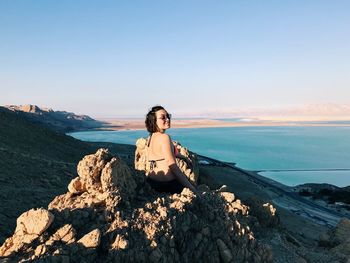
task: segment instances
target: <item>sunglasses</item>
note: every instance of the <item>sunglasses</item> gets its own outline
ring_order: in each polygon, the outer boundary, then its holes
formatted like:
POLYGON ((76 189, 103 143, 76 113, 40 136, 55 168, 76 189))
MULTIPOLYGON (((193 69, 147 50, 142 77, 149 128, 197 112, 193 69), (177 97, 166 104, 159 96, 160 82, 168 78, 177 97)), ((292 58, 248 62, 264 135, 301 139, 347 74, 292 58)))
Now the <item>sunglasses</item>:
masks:
POLYGON ((167 115, 163 115, 159 118, 156 118, 161 120, 163 121, 166 121, 168 119, 170 122, 172 115, 170 114, 165 114, 167 115))

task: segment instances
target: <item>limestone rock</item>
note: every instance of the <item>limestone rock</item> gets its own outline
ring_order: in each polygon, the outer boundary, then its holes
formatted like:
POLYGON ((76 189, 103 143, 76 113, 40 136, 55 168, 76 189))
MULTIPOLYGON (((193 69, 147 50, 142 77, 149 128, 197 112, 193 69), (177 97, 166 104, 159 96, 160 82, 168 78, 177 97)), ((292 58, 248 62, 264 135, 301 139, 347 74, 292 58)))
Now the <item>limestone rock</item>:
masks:
POLYGON ((136 170, 145 171, 149 171, 150 167, 148 162, 147 161, 146 149, 147 141, 145 138, 139 138, 136 142, 135 161, 135 168, 136 170))
POLYGON ((122 235, 118 234, 114 242, 111 246, 113 249, 119 250, 119 249, 123 250, 127 248, 128 246, 128 242, 122 235))
POLYGON ((75 239, 76 232, 71 224, 67 224, 57 230, 53 236, 54 238, 54 240, 59 240, 64 242, 68 244, 72 243, 76 240, 75 239))
POLYGON ((86 191, 86 187, 80 178, 81 177, 76 177, 69 183, 68 188, 69 192, 73 194, 78 194, 83 192, 86 191))
POLYGON ((102 171, 107 162, 111 160, 111 156, 107 149, 100 149, 94 154, 88 155, 83 158, 78 164, 77 171, 83 185, 85 184, 87 188, 89 188, 99 181, 101 174, 102 171))
POLYGON ((38 208, 40 209, 32 209, 28 211, 23 213, 17 220, 17 224, 16 228, 15 233, 21 235, 29 234, 40 235, 50 226, 54 219, 54 215, 47 210, 42 208, 38 208))
POLYGON ((134 174, 128 166, 123 162, 116 158, 112 158, 112 160, 106 164, 102 171, 101 181, 103 193, 104 192, 120 191, 118 192, 125 197, 132 197, 135 195, 136 183, 134 178, 134 174))
POLYGON ((53 223, 54 217, 50 212, 42 208, 37 209, 32 209, 28 211, 23 213, 17 220, 17 224, 15 232, 13 236, 8 238, 0 248, 0 256, 9 256, 14 253, 19 251, 27 244, 29 244, 35 240, 53 223))
POLYGON ((78 239, 78 243, 82 244, 84 247, 89 248, 95 248, 99 246, 100 245, 101 237, 101 231, 98 229, 96 229, 92 231, 85 235, 79 240, 78 239))

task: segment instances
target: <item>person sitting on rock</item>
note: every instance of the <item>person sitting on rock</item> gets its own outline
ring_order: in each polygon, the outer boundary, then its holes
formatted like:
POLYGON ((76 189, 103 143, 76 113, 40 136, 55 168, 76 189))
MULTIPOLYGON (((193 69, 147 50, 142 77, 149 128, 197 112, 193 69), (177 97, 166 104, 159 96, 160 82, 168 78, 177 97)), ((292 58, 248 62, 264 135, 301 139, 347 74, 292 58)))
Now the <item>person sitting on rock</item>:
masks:
POLYGON ((185 175, 179 168, 176 163, 177 150, 174 146, 170 137, 165 131, 170 128, 171 116, 162 106, 155 106, 147 113, 145 123, 147 130, 150 134, 150 135, 147 141, 147 158, 150 163, 150 171, 147 178, 147 181, 153 189, 159 192, 180 193, 185 186, 198 195, 197 189, 193 186, 185 175))

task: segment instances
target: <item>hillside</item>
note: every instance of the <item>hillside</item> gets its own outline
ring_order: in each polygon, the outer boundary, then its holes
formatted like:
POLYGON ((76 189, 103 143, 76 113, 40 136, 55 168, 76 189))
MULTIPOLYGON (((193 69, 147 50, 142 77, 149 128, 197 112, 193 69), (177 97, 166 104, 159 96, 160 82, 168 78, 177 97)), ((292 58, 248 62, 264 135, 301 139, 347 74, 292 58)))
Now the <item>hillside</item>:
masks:
POLYGON ((0 243, 4 241, 4 238, 11 234, 15 226, 15 219, 23 212, 33 207, 47 206, 53 197, 66 191, 66 185, 76 173, 76 164, 83 156, 94 151, 99 147, 104 147, 108 146, 112 152, 117 153, 121 151, 133 153, 134 147, 125 145, 88 143, 77 140, 71 137, 34 123, 27 119, 25 115, 0 107, 0 200, 4 200, 0 203, 0 243))
POLYGON ((31 122, 34 123, 40 124, 46 127, 62 132, 67 132, 81 130, 101 128, 106 123, 99 121, 95 120, 87 115, 77 115, 71 112, 61 111, 56 111, 52 109, 48 108, 41 108, 35 105, 27 105, 9 105, 4 107, 24 117, 31 122))

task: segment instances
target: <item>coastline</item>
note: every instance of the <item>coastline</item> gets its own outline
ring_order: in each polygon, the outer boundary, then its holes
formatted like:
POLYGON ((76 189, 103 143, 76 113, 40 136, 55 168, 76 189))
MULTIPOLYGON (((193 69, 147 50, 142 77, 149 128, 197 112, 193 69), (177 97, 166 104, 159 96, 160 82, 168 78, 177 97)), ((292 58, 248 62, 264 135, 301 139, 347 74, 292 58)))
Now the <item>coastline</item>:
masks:
POLYGON ((249 195, 253 194, 265 196, 265 198, 269 198, 275 205, 292 213, 308 219, 309 220, 319 225, 325 226, 328 228, 335 227, 339 220, 344 217, 350 218, 350 213, 344 209, 342 210, 334 206, 330 206, 323 202, 313 200, 300 196, 298 192, 294 191, 300 186, 288 186, 269 178, 262 176, 258 172, 246 170, 236 166, 235 164, 227 163, 215 159, 200 155, 198 155, 200 159, 207 161, 211 165, 215 167, 224 167, 233 170, 234 175, 224 174, 219 176, 215 173, 215 178, 211 178, 212 181, 218 180, 217 184, 224 183, 235 192, 239 193, 248 198, 249 195), (238 180, 242 180, 242 177, 246 177, 253 185, 257 186, 257 190, 250 190, 249 194, 243 192, 246 190, 236 186, 239 185, 238 180))
MULTIPOLYGON (((177 128, 183 129, 190 128, 209 128, 238 127, 243 127, 284 126, 331 126, 329 127, 339 126, 350 127, 350 123, 335 123, 331 121, 323 123, 316 121, 312 122, 303 120, 298 121, 294 120, 274 120, 268 121, 264 120, 258 121, 230 121, 214 119, 174 119, 171 123, 172 128, 177 128)), ((96 120, 106 123, 104 125, 98 128, 81 130, 78 131, 103 130, 109 131, 128 130, 145 130, 144 119, 105 119, 101 118, 96 120)))

